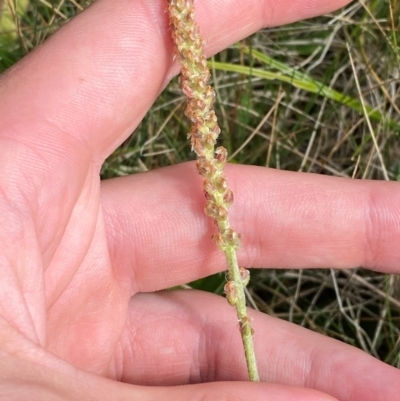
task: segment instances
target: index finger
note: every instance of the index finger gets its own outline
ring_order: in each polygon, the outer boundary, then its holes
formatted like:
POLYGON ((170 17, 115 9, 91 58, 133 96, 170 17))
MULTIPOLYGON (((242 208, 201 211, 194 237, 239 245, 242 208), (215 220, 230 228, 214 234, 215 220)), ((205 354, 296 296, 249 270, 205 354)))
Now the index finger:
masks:
MULTIPOLYGON (((18 137, 18 141, 38 149, 52 149, 44 155, 53 165, 58 166, 70 155, 74 158, 77 150, 87 149, 82 157, 91 157, 98 165, 133 131, 170 78, 177 72, 178 66, 173 63, 173 47, 170 35, 165 0, 144 1, 140 0, 98 0, 90 8, 63 27, 40 48, 6 74, 0 86, 0 95, 3 100, 0 106, 0 136, 18 137)), ((207 51, 210 55, 265 26, 277 25, 327 12, 346 4, 349 0, 289 0, 276 2, 267 0, 240 1, 236 0, 213 1, 209 0, 196 2, 197 18, 208 47, 207 51)))
MULTIPOLYGON (((355 180, 320 175, 280 171, 253 166, 226 165, 228 182, 236 197, 232 207, 232 226, 244 235, 243 246, 238 253, 239 263, 245 267, 303 268, 353 268, 361 266, 381 272, 399 273, 400 249, 397 244, 400 233, 400 185, 394 182, 355 180)), ((204 216, 204 196, 199 176, 194 166, 189 164, 181 164, 143 174, 102 181, 102 204, 112 263, 124 276, 133 281, 133 287, 139 291, 153 291, 181 284, 225 270, 226 264, 222 253, 210 239, 214 229, 209 219, 204 216)))

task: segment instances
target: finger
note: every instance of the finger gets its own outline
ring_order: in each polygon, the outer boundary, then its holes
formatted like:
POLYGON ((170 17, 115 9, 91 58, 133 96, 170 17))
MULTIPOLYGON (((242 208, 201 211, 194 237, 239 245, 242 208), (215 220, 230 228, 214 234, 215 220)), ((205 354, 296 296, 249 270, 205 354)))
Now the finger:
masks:
MULTIPOLYGON (((139 294, 132 298, 126 329, 113 364, 119 370, 122 381, 144 385, 178 385, 201 382, 246 380, 247 376, 242 346, 234 309, 223 298, 212 294, 191 290, 181 291, 171 291, 153 294, 139 294)), ((284 321, 250 310, 253 321, 255 347, 261 381, 283 385, 311 388, 333 396, 342 401, 384 401, 397 399, 400 389, 400 371, 377 360, 358 349, 284 321)))
POLYGON ((168 401, 178 400, 187 401, 205 400, 232 401, 247 401, 251 399, 253 401, 294 401, 339 401, 330 396, 313 390, 301 388, 287 387, 273 384, 241 382, 242 383, 217 383, 201 384, 158 389, 152 388, 145 400, 148 401, 157 401, 161 399, 168 401))
MULTIPOLYGON (((0 130, 2 137, 10 136, 39 151, 38 164, 44 154, 49 163, 59 169, 66 161, 76 161, 77 155, 93 160, 99 166, 107 155, 131 133, 170 78, 177 72, 177 65, 172 62, 173 47, 170 35, 165 1, 98 0, 87 10, 62 28, 40 48, 34 52, 4 77, 0 87, 1 104, 0 109, 0 130)), ((222 2, 208 1, 196 2, 197 17, 208 46, 208 54, 213 53, 265 26, 275 25, 311 16, 337 8, 349 2, 345 0, 288 0, 279 2, 254 0, 244 2, 237 0, 226 0, 222 2)))
POLYGON ((75 368, 71 365, 46 352, 35 344, 29 341, 14 330, 4 326, 1 321, 2 330, 0 334, 12 334, 12 336, 4 337, 0 347, 2 357, 0 365, 0 391, 3 399, 12 400, 28 400, 33 401, 52 400, 67 401, 80 400, 106 400, 123 401, 127 400, 156 401, 161 399, 166 401, 185 400, 191 401, 198 400, 215 400, 246 401, 250 395, 252 400, 289 401, 335 401, 332 397, 313 390, 262 383, 214 383, 199 385, 172 387, 145 387, 116 382, 75 368))
MULTIPOLYGON (((235 201, 230 211, 232 226, 244 235, 243 245, 238 254, 240 265, 251 267, 298 268, 313 267, 350 268, 361 266, 380 271, 394 272, 399 271, 400 249, 397 244, 400 233, 400 187, 398 183, 363 181, 281 171, 251 166, 228 165, 226 170, 229 184, 235 195, 235 201)), ((123 276, 133 280, 138 291, 150 291, 188 282, 227 269, 224 257, 211 240, 214 229, 212 222, 204 213, 204 198, 201 181, 193 164, 187 163, 135 176, 105 181, 102 187, 102 205, 104 209, 109 247, 114 266, 123 276)))

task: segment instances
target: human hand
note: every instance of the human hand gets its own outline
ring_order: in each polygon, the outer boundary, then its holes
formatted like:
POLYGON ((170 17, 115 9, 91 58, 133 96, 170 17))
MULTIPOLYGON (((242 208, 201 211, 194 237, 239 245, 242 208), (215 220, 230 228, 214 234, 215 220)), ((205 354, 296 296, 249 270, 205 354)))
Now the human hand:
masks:
MULTIPOLYGON (((210 241, 210 223, 204 214, 200 178, 190 165, 180 165, 140 175, 99 182, 99 171, 104 160, 133 130, 179 67, 172 63, 172 49, 165 1, 100 0, 54 35, 50 40, 5 74, 0 82, 0 161, 1 270, 0 291, 0 400, 164 400, 209 399, 252 400, 363 401, 395 400, 400 392, 400 373, 356 349, 282 321, 252 311, 256 347, 262 383, 236 382, 247 377, 233 309, 220 297, 193 291, 150 292, 175 286, 225 269, 222 255, 210 241)), ((227 176, 237 198, 232 209, 232 222, 246 237, 246 246, 238 253, 242 266, 309 267, 369 267, 376 270, 395 272, 400 256, 397 240, 400 230, 398 219, 400 189, 396 183, 354 181, 241 166, 227 166, 227 176)), ((225 0, 208 13, 211 2, 197 2, 197 17, 211 54, 265 26, 276 25, 330 11, 349 1, 288 0, 280 2, 225 0)))

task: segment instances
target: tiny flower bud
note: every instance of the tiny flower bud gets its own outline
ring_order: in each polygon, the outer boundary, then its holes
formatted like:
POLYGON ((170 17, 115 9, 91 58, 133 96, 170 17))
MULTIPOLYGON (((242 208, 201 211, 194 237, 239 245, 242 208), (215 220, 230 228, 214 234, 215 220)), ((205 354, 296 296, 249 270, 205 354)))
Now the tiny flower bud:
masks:
POLYGON ((241 235, 238 234, 234 229, 230 228, 223 233, 223 238, 225 243, 228 245, 234 247, 237 251, 241 245, 241 235))
POLYGON ((206 214, 211 217, 217 220, 219 216, 218 207, 213 201, 213 199, 210 199, 210 200, 206 202, 205 211, 206 214))
POLYGON ((195 97, 194 89, 192 87, 188 85, 186 81, 182 84, 182 90, 185 95, 189 98, 191 98, 195 97))
POLYGON ((215 188, 211 180, 209 179, 205 179, 203 182, 203 187, 204 191, 211 194, 211 193, 215 192, 215 188))
POLYGON ((216 149, 215 154, 216 160, 220 163, 226 163, 227 157, 227 150, 223 147, 221 146, 216 149))
MULTIPOLYGON (((203 156, 200 156, 196 162, 196 166, 198 171, 200 175, 204 176, 206 178, 211 178, 213 174, 214 174, 216 170, 214 165, 213 164, 213 163, 208 160, 203 156)), ((203 182, 203 186, 206 192, 209 192, 209 189, 206 189, 205 184, 207 180, 203 182)), ((214 189, 210 187, 210 191, 213 191, 214 189)))
POLYGON ((217 222, 218 221, 226 220, 228 216, 228 210, 225 206, 221 205, 218 208, 218 216, 216 218, 217 222))
POLYGON ((212 239, 216 246, 222 251, 226 250, 225 249, 225 243, 224 243, 222 235, 218 232, 212 235, 212 239))
POLYGON ((231 306, 235 306, 237 303, 237 292, 235 284, 233 281, 229 281, 225 284, 224 289, 224 293, 226 296, 226 298, 231 306))
POLYGON ((228 206, 232 205, 232 204, 234 200, 234 196, 233 192, 229 189, 227 189, 223 196, 224 203, 228 206))
POLYGON ((226 179, 222 176, 218 176, 220 177, 216 177, 214 181, 215 182, 215 186, 216 190, 220 192, 220 193, 224 193, 227 189, 227 183, 226 179))
POLYGON ((250 320, 248 317, 244 317, 239 320, 239 328, 242 333, 246 333, 247 330, 252 336, 254 334, 254 330, 252 329, 250 324, 250 320))

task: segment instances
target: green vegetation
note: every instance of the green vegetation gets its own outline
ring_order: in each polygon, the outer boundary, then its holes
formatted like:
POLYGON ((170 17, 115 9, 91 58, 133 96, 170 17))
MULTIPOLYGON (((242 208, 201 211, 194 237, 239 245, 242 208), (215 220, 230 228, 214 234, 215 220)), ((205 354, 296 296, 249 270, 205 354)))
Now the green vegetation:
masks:
MULTIPOLYGON (((366 3, 356 2, 334 14, 282 27, 264 30, 222 52, 209 61, 218 100, 216 108, 222 130, 221 143, 228 149, 232 162, 359 179, 381 179, 400 180, 400 148, 398 135, 400 131, 400 0, 371 0, 366 3)), ((395 278, 361 270, 348 272, 319 270, 292 271, 274 270, 252 271, 253 279, 247 290, 249 302, 253 307, 354 345, 394 366, 400 366, 400 303, 393 293, 395 278)), ((182 162, 195 157, 186 138, 190 126, 183 114, 186 101, 174 79, 161 95, 136 131, 104 164, 102 175, 107 178, 140 172, 182 162)), ((11 11, 9 4, 16 4, 14 0, 0 0, 0 71, 5 70, 35 47, 65 22, 86 7, 91 1, 65 0, 21 0, 11 11)), ((221 274, 188 285, 222 294, 225 277, 221 274)))

